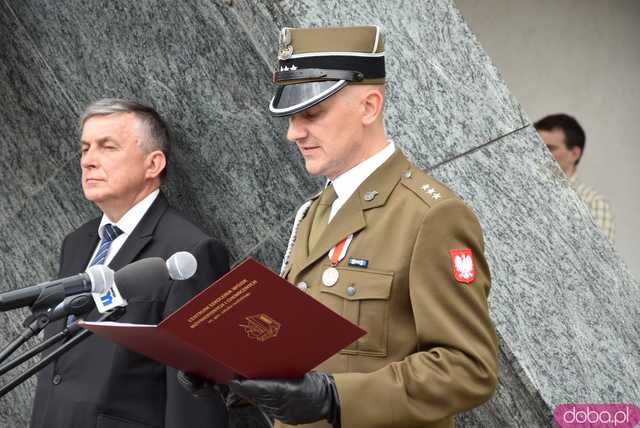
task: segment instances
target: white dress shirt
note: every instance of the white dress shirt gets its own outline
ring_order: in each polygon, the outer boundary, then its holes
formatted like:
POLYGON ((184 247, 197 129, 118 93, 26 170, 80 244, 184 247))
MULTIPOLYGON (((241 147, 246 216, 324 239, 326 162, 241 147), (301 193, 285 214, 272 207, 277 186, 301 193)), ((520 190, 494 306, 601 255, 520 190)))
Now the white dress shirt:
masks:
POLYGON ((392 156, 395 151, 395 147, 393 142, 389 139, 389 144, 383 149, 377 153, 336 178, 332 183, 337 195, 337 199, 333 202, 329 218, 329 223, 339 210, 363 182, 377 169, 387 160, 392 156))
MULTIPOLYGON (((159 193, 158 188, 127 211, 118 222, 114 222, 108 218, 107 214, 103 214, 98 230, 98 234, 101 241, 104 237, 104 226, 109 223, 114 225, 123 231, 112 243, 104 263, 107 266, 115 256, 156 199, 159 193)), ((89 265, 98 251, 100 243, 98 243, 89 261, 89 265)))

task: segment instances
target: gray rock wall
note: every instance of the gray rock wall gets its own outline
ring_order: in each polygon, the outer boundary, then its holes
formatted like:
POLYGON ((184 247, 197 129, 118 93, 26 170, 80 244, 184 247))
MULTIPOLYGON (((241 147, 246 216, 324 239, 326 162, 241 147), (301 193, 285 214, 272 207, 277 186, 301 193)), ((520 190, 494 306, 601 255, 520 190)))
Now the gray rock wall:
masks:
MULTIPOLYGON (((295 208, 320 186, 321 179, 308 177, 296 149, 284 139, 287 120, 270 118, 266 109, 272 93, 270 75, 275 59, 277 32, 281 26, 380 24, 386 31, 388 83, 387 129, 390 136, 415 162, 455 189, 477 212, 485 229, 487 251, 493 274, 492 311, 501 341, 501 380, 494 400, 460 417, 459 426, 551 426, 552 407, 563 402, 640 401, 640 290, 542 145, 494 67, 450 1, 354 0, 347 2, 304 0, 151 1, 1 0, 0 5, 0 184, 0 291, 29 285, 55 276, 59 245, 64 235, 98 213, 83 198, 79 183, 77 119, 87 102, 104 96, 132 97, 153 103, 169 121, 176 139, 166 189, 170 200, 228 245, 236 262, 251 254, 276 269, 286 245, 295 208)), ((0 400, 0 426, 26 427, 34 382, 28 382, 0 400)), ((24 313, 0 313, 0 347, 15 335, 24 313)), ((234 413, 234 426, 261 426, 254 413, 234 413)))

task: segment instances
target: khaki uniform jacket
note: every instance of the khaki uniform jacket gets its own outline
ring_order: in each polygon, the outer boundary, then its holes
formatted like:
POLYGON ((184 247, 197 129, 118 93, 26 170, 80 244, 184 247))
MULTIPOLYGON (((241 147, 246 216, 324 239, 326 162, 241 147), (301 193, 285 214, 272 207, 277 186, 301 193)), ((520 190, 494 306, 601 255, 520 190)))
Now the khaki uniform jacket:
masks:
MULTIPOLYGON (((494 392, 497 379, 497 342, 494 327, 489 317, 487 301, 490 285, 490 273, 484 254, 482 232, 475 215, 462 201, 443 185, 416 168, 397 149, 393 156, 366 179, 334 217, 325 233, 309 252, 307 240, 318 203, 317 196, 300 223, 289 260, 285 262, 283 276, 294 284, 306 283, 308 293, 333 310, 366 330, 367 334, 320 365, 316 370, 332 373, 336 382, 340 402, 342 428, 411 427, 451 427, 456 413, 472 408, 489 399, 494 392), (328 251, 351 233, 353 238, 346 255, 337 266, 340 278, 332 288, 322 284, 322 274, 330 265, 328 251), (456 268, 449 250, 471 249, 476 279, 472 283, 458 282, 454 274, 456 268), (368 260, 368 267, 349 266, 349 258, 368 260), (368 192, 377 192, 373 200, 368 192)), ((329 427, 328 423, 320 422, 303 427, 329 427)))

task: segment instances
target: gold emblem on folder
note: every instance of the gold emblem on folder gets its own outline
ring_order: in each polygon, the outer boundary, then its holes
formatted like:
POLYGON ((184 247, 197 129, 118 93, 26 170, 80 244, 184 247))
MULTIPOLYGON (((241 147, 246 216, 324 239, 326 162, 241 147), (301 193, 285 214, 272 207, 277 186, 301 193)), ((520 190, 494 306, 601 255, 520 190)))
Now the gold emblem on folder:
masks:
POLYGON ((245 317, 247 324, 239 324, 244 329, 248 337, 259 341, 264 342, 277 336, 280 330, 281 324, 266 314, 262 313, 245 317))

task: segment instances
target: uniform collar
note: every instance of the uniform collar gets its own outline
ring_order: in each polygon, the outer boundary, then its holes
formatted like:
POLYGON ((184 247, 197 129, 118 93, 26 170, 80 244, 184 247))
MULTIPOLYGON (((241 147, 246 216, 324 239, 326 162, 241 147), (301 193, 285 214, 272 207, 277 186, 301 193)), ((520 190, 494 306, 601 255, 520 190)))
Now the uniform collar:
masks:
POLYGON ((403 153, 399 150, 395 150, 393 154, 387 159, 381 167, 376 170, 358 187, 357 192, 351 197, 358 199, 363 210, 378 207, 384 205, 393 190, 406 172, 411 169, 411 165, 403 153))
POLYGON ((388 159, 392 156, 395 151, 395 147, 393 142, 389 140, 388 144, 380 151, 371 157, 360 163, 348 171, 336 178, 332 183, 339 199, 345 201, 351 196, 364 181, 388 159))

